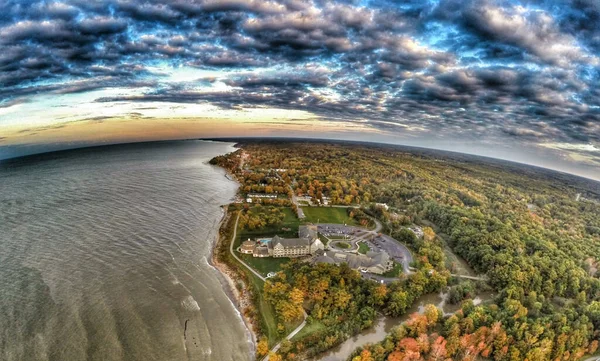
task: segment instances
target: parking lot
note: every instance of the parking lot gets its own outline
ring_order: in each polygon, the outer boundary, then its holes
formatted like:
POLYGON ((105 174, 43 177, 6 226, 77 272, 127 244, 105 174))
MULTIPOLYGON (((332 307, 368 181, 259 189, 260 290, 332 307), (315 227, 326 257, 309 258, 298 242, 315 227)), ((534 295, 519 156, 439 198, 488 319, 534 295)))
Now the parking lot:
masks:
POLYGON ((377 250, 385 250, 389 254, 390 258, 397 262, 403 264, 403 270, 405 274, 410 274, 410 265, 413 261, 412 255, 409 249, 403 244, 397 241, 391 237, 387 235, 382 234, 373 238, 372 242, 377 248, 377 250))
POLYGON ((333 236, 348 236, 352 237, 360 232, 364 232, 365 230, 357 227, 351 226, 346 226, 338 224, 320 224, 318 227, 318 231, 322 234, 328 237, 333 236))
POLYGON ((378 251, 383 250, 387 252, 392 260, 403 265, 403 273, 410 274, 410 264, 414 261, 410 251, 406 246, 387 235, 377 233, 361 228, 353 226, 346 226, 338 224, 322 224, 318 226, 318 231, 327 237, 336 237, 331 241, 339 241, 339 237, 343 236, 353 246, 347 251, 355 251, 358 249, 357 242, 361 241, 366 243, 372 251, 378 251))

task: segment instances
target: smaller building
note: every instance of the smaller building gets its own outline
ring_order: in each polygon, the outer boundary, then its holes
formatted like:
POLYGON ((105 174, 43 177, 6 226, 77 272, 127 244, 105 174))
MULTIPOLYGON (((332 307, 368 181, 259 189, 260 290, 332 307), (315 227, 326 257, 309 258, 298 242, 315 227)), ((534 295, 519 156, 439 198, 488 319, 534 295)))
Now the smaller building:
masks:
POLYGON ((253 241, 249 239, 248 240, 243 242, 240 248, 240 252, 246 254, 253 254, 255 250, 256 246, 256 242, 253 241))
POLYGON ((368 252, 364 255, 333 251, 318 252, 314 260, 315 263, 322 263, 337 264, 346 263, 350 268, 364 272, 367 272, 377 274, 382 274, 393 268, 393 264, 387 252, 383 251, 379 252, 368 252))
POLYGON ((266 245, 260 245, 256 247, 253 254, 253 257, 262 258, 271 256, 270 255, 270 251, 268 246, 266 245))
POLYGON ((248 196, 250 198, 258 198, 271 199, 275 199, 279 197, 275 194, 256 193, 248 193, 247 197, 248 196))

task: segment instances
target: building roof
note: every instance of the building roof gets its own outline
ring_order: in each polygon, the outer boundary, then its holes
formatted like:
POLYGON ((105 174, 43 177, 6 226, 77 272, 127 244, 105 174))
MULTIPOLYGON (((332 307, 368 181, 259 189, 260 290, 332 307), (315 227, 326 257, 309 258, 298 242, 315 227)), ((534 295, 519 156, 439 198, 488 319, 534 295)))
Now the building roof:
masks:
POLYGON ((308 238, 312 240, 313 239, 317 238, 317 227, 313 225, 304 225, 299 227, 299 231, 298 231, 300 239, 301 238, 308 238))
POLYGON ((242 249, 254 249, 256 246, 256 242, 249 240, 245 241, 244 241, 241 246, 242 249))
POLYGON ((325 254, 324 254, 316 257, 315 256, 314 262, 317 263, 322 263, 335 264, 338 262, 325 254))
POLYGON ((272 248, 280 244, 285 248, 292 248, 307 247, 311 246, 315 244, 321 243, 317 236, 317 227, 312 225, 306 226, 300 226, 298 231, 299 237, 297 238, 283 238, 278 236, 274 236, 269 243, 269 248, 272 248))
POLYGON ((304 238, 283 238, 276 236, 272 239, 272 242, 274 247, 279 244, 280 244, 285 248, 289 248, 308 247, 311 243, 308 239, 304 238))
POLYGON ((268 256, 269 254, 268 248, 266 247, 256 247, 254 251, 255 254, 264 256, 268 256))
POLYGON ((314 261, 317 263, 332 263, 336 264, 341 263, 347 263, 349 267, 353 269, 378 267, 381 268, 385 268, 387 263, 389 260, 389 255, 385 252, 369 252, 365 255, 331 251, 326 251, 321 255, 317 256, 314 261))

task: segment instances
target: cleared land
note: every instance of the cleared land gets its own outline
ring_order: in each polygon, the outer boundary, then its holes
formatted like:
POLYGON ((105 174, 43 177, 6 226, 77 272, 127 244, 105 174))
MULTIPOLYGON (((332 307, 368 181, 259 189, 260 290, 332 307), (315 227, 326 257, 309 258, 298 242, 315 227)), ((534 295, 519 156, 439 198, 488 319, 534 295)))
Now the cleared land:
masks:
POLYGON ((347 208, 337 207, 301 207, 306 217, 305 220, 306 222, 317 223, 333 223, 337 224, 358 225, 358 223, 347 215, 347 208))
POLYGON ((292 338, 292 341, 297 341, 302 339, 302 338, 317 332, 324 330, 326 330, 327 327, 322 323, 316 320, 311 323, 307 324, 301 331, 292 338))
POLYGON ((257 258, 247 254, 237 254, 241 259, 265 277, 269 272, 277 272, 281 270, 281 265, 285 264, 290 262, 290 258, 285 257, 279 258, 268 257, 262 258, 257 258))

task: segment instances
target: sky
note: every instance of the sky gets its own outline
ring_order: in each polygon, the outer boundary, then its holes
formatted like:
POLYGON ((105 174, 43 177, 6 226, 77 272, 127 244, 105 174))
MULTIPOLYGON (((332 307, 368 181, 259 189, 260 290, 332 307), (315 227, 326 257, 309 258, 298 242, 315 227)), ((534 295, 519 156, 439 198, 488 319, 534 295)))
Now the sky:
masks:
POLYGON ((0 159, 44 150, 109 143, 168 139, 261 136, 349 139, 419 146, 482 155, 542 166, 600 180, 600 2, 596 0, 480 1, 445 0, 379 1, 259 0, 191 0, 151 1, 117 0, 27 1, 0 0, 0 159))

